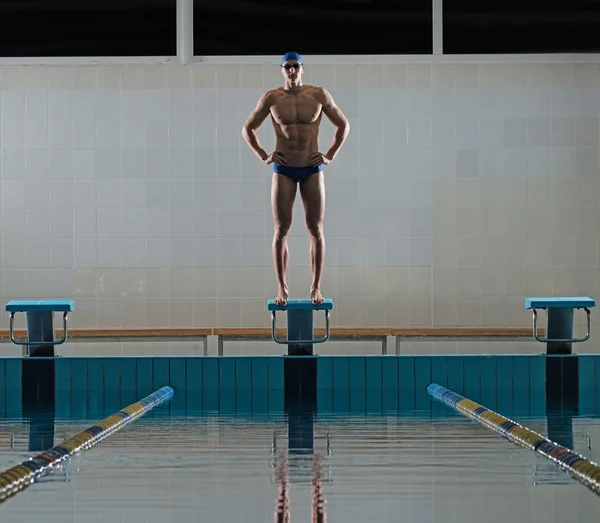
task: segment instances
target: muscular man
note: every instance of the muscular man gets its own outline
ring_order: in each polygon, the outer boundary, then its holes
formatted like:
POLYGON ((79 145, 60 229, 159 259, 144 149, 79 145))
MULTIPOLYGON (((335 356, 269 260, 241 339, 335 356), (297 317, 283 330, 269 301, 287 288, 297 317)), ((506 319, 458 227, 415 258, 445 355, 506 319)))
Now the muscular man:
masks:
POLYGON ((323 235, 323 224, 325 200, 323 165, 328 165, 337 155, 349 132, 348 120, 336 105, 330 93, 325 88, 304 84, 302 80, 303 68, 302 58, 296 52, 287 52, 281 60, 281 71, 284 78, 284 85, 263 94, 259 99, 257 105, 243 125, 242 136, 257 157, 266 164, 273 164, 274 170, 272 178, 271 201, 274 224, 272 252, 279 292, 274 302, 284 306, 288 300, 287 267, 289 258, 287 239, 292 221, 293 206, 298 185, 305 210, 305 217, 310 239, 310 255, 312 274, 310 297, 315 305, 325 301, 320 291, 325 251, 325 243, 323 235), (276 137, 276 150, 269 155, 260 145, 256 131, 270 114, 276 137), (323 112, 336 128, 333 143, 326 153, 319 152, 318 135, 323 112))

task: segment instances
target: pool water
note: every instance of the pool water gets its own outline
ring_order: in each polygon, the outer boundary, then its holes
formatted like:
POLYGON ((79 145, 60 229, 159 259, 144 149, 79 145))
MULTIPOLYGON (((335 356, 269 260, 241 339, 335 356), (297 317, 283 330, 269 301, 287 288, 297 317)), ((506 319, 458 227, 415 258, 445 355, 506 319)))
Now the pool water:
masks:
MULTIPOLYGON (((288 512, 292 522, 327 521, 331 523, 398 522, 422 523, 517 522, 571 523, 595 519, 600 509, 600 498, 544 458, 511 443, 472 420, 438 406, 434 410, 419 410, 387 416, 317 416, 309 411, 277 416, 179 416, 161 408, 131 423, 96 446, 66 462, 60 470, 0 504, 0 521, 165 523, 186 522, 263 523, 277 521, 276 511, 288 512), (324 501, 322 519, 311 519, 313 499, 324 501)), ((7 418, 0 423, 0 467, 4 470, 36 454, 31 445, 49 448, 99 421, 95 419, 59 419, 39 417, 32 426, 29 420, 7 418)), ((600 418, 562 415, 539 416, 502 413, 595 461, 600 461, 600 418)))

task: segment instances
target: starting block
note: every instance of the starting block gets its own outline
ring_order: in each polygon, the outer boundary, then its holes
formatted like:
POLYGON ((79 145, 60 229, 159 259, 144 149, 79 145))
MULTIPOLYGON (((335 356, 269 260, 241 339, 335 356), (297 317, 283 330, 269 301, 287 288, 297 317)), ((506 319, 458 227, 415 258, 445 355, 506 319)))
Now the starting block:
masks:
POLYGON ((267 305, 267 310, 271 312, 272 338, 276 343, 288 345, 288 355, 313 355, 313 345, 325 342, 330 338, 329 315, 330 311, 334 309, 333 301, 326 298, 322 304, 314 305, 310 299, 306 298, 301 299, 288 299, 286 305, 281 306, 276 304, 273 299, 268 300, 267 305), (314 339, 313 316, 313 311, 318 311, 322 309, 325 313, 326 334, 322 339, 314 339), (276 333, 276 311, 287 311, 287 340, 283 341, 278 339, 276 333))
POLYGON ((12 343, 23 346, 23 356, 54 356, 54 346, 64 343, 67 339, 67 313, 74 311, 74 300, 13 300, 6 303, 5 310, 10 313, 9 334, 12 343), (27 320, 27 340, 15 340, 14 335, 14 317, 16 312, 25 312, 27 320), (63 338, 54 340, 54 333, 53 318, 54 312, 63 312, 63 338))
POLYGON ((588 297, 527 297, 525 301, 525 308, 533 311, 533 333, 536 340, 547 344, 547 354, 572 354, 571 344, 584 342, 589 339, 591 330, 590 309, 596 306, 595 300, 588 297), (584 309, 587 315, 587 334, 581 338, 573 338, 574 309, 584 309), (537 309, 547 310, 547 337, 539 337, 537 331, 537 309))

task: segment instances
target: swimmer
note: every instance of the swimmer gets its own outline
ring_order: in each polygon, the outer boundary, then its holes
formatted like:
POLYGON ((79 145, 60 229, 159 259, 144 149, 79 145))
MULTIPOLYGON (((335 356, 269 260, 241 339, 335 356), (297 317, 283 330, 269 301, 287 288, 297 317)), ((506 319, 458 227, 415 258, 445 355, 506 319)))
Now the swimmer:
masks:
POLYGON ((322 87, 304 84, 302 80, 303 61, 299 53, 289 52, 282 57, 281 70, 284 80, 283 86, 267 91, 260 97, 256 106, 243 125, 242 136, 255 155, 265 164, 273 164, 271 203, 274 222, 274 232, 272 252, 278 287, 278 294, 274 301, 279 305, 286 305, 288 298, 287 271, 289 255, 287 240, 292 221, 292 213, 298 186, 305 211, 306 224, 309 234, 312 277, 310 296, 314 304, 322 304, 321 283, 325 252, 325 242, 323 234, 323 224, 325 204, 325 194, 323 166, 331 164, 349 134, 349 122, 328 91, 322 87), (276 137, 275 151, 269 154, 260 146, 256 131, 270 114, 276 137), (318 136, 322 115, 326 115, 336 129, 333 142, 327 152, 319 152, 318 136))

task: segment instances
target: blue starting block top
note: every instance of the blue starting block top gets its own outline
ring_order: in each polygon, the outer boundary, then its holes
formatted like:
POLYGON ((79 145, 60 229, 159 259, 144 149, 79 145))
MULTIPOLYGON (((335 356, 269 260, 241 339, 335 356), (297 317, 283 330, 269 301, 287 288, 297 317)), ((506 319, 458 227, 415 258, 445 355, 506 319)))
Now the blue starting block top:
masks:
POLYGON ((267 305, 267 309, 270 311, 277 310, 281 311, 290 310, 333 310, 334 307, 332 299, 325 299, 323 303, 317 305, 313 304, 310 298, 302 298, 300 299, 288 299, 287 303, 283 306, 277 305, 273 299, 268 300, 267 305))
POLYGON ((563 308, 591 308, 596 306, 596 301, 588 297, 529 297, 525 299, 525 309, 532 309, 563 308))
POLYGON ((50 311, 52 312, 56 311, 61 312, 70 312, 74 311, 75 305, 73 300, 10 300, 5 307, 6 312, 46 312, 50 311))

